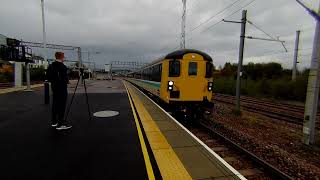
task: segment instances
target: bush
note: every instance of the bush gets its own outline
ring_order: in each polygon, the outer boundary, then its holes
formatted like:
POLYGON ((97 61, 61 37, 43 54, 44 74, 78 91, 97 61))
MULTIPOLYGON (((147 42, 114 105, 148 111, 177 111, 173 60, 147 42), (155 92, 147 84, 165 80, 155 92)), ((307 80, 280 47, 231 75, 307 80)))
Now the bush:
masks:
POLYGON ((217 93, 222 93, 234 95, 235 93, 235 83, 236 81, 232 78, 217 78, 219 79, 215 79, 214 82, 213 91, 217 93))
MULTIPOLYGON (((39 67, 35 68, 30 67, 30 80, 33 81, 44 81, 46 77, 45 73, 45 69, 43 67, 39 67)), ((23 72, 23 81, 26 82, 26 70, 24 65, 22 70, 23 72)))
MULTIPOLYGON (((241 94, 244 95, 259 97, 275 98, 276 99, 288 100, 305 101, 306 92, 307 88, 307 76, 298 76, 295 82, 288 79, 288 77, 284 77, 277 79, 270 79, 252 80, 250 79, 242 80, 241 89, 241 94)), ((214 86, 213 91, 217 93, 221 93, 226 94, 235 95, 236 87, 236 81, 232 78, 221 77, 214 80, 214 86)))
POLYGON ((0 83, 14 82, 12 81, 14 81, 14 77, 13 73, 5 72, 4 73, 0 73, 0 83))

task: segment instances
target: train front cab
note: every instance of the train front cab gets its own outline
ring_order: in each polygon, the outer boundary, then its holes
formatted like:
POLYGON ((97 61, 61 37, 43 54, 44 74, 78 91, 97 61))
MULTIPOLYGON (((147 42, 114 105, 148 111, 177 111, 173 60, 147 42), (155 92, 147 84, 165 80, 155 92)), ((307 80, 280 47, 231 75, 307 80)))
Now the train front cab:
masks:
POLYGON ((203 53, 198 51, 186 50, 181 50, 168 55, 164 60, 162 65, 163 69, 162 74, 160 93, 161 98, 169 104, 177 106, 183 109, 207 106, 214 106, 211 102, 212 94, 213 83, 212 72, 212 59, 207 55, 203 53))

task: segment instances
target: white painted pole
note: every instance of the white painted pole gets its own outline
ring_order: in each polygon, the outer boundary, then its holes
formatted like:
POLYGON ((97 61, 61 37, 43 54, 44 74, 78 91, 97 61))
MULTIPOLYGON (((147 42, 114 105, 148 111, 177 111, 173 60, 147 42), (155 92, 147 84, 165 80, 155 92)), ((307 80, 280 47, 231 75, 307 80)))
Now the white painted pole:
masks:
MULTIPOLYGON (((314 144, 316 143, 316 139, 315 124, 318 105, 319 94, 320 78, 320 26, 320 22, 318 21, 317 21, 315 33, 314 38, 313 50, 312 55, 310 70, 308 82, 307 92, 305 106, 304 118, 303 129, 303 143, 308 145, 310 144, 314 144)), ((318 13, 320 13, 320 2, 319 4, 319 8, 318 13)))
POLYGON ((43 33, 43 56, 45 64, 44 65, 44 66, 46 70, 48 66, 47 55, 47 48, 46 35, 45 22, 44 7, 44 0, 41 0, 42 17, 42 21, 43 33))
POLYGON ((31 91, 30 75, 30 63, 26 62, 25 65, 26 71, 26 75, 27 89, 26 88, 27 91, 31 91))
POLYGON ((20 62, 15 62, 14 64, 15 68, 14 66, 14 70, 15 74, 14 72, 15 77, 14 75, 15 81, 15 87, 18 88, 22 86, 22 63, 20 62))
MULTIPOLYGON (((45 23, 44 6, 44 0, 41 0, 42 17, 43 36, 43 51, 44 65, 45 73, 47 69, 48 68, 47 51, 46 33, 45 28, 45 23)), ((49 83, 47 79, 48 78, 45 78, 44 87, 44 99, 45 104, 49 104, 50 103, 49 88, 49 83)))

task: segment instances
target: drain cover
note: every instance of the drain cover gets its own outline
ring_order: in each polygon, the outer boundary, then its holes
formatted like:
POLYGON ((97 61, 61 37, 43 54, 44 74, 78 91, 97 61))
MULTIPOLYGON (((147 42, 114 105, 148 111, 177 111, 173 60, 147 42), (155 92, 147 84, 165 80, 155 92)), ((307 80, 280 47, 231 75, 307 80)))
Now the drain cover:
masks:
POLYGON ((93 115, 96 117, 111 117, 115 116, 119 114, 119 112, 115 111, 98 111, 100 112, 95 112, 93 115))

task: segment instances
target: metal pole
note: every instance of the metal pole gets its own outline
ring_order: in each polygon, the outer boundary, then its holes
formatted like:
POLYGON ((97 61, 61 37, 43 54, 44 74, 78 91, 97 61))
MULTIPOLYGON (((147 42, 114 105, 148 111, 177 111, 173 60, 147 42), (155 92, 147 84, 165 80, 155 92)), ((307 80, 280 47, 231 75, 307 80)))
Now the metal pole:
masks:
POLYGON ((15 87, 18 88, 16 87, 21 87, 22 85, 22 63, 20 62, 15 62, 14 65, 15 65, 14 70, 15 71, 14 75, 15 81, 15 87))
MULTIPOLYGON (((82 54, 81 49, 81 47, 78 47, 78 57, 79 71, 82 67, 83 69, 82 62, 82 57, 81 52, 82 54)), ((81 75, 81 71, 78 72, 80 72, 79 75, 80 80, 79 80, 82 84, 83 82, 83 80, 81 75)))
POLYGON ((78 49, 78 61, 79 67, 82 67, 82 57, 81 52, 82 54, 81 49, 81 47, 76 48, 78 49))
POLYGON ((93 63, 94 67, 93 68, 93 78, 96 79, 95 71, 96 65, 94 61, 93 63))
MULTIPOLYGON (((42 17, 43 36, 43 50, 44 66, 44 67, 46 71, 48 67, 47 54, 47 45, 46 38, 45 23, 44 6, 44 0, 41 0, 42 17)), ((44 99, 45 104, 49 104, 50 102, 49 87, 49 83, 46 77, 44 84, 44 95, 45 101, 44 99)))
POLYGON ((235 109, 237 113, 240 113, 240 96, 241 84, 242 66, 243 61, 244 45, 245 41, 246 25, 247 17, 246 19, 247 14, 247 10, 243 10, 242 13, 241 28, 240 43, 239 54, 239 58, 237 74, 236 94, 236 109, 235 109))
POLYGON ((46 36, 45 21, 44 6, 44 0, 41 0, 42 17, 43 37, 43 53, 45 64, 45 69, 47 69, 48 62, 47 59, 47 49, 46 45, 47 47, 46 36))
POLYGON ((188 0, 182 0, 183 6, 182 20, 181 25, 181 40, 180 47, 181 49, 185 49, 185 34, 186 18, 186 1, 188 0))
MULTIPOLYGON (((316 142, 316 138, 315 125, 318 103, 319 96, 320 74, 320 21, 317 21, 314 39, 313 50, 312 54, 311 65, 309 75, 307 91, 306 99, 304 116, 303 131, 303 140, 302 138, 303 143, 308 145, 311 144, 315 144, 316 142)), ((318 13, 320 13, 320 2, 319 4, 319 8, 318 13)))
POLYGON ((90 65, 91 67, 90 58, 90 53, 88 50, 88 63, 89 61, 88 67, 88 71, 89 75, 88 73, 89 77, 89 81, 91 78, 90 72, 91 74, 90 65))
POLYGON ((110 68, 110 76, 111 80, 113 80, 112 69, 112 63, 111 61, 110 68))
POLYGON ((294 57, 293 65, 292 74, 292 81, 295 81, 296 79, 297 63, 298 63, 297 59, 298 60, 299 47, 300 35, 300 31, 298 31, 300 30, 296 31, 296 38, 295 42, 294 57))

